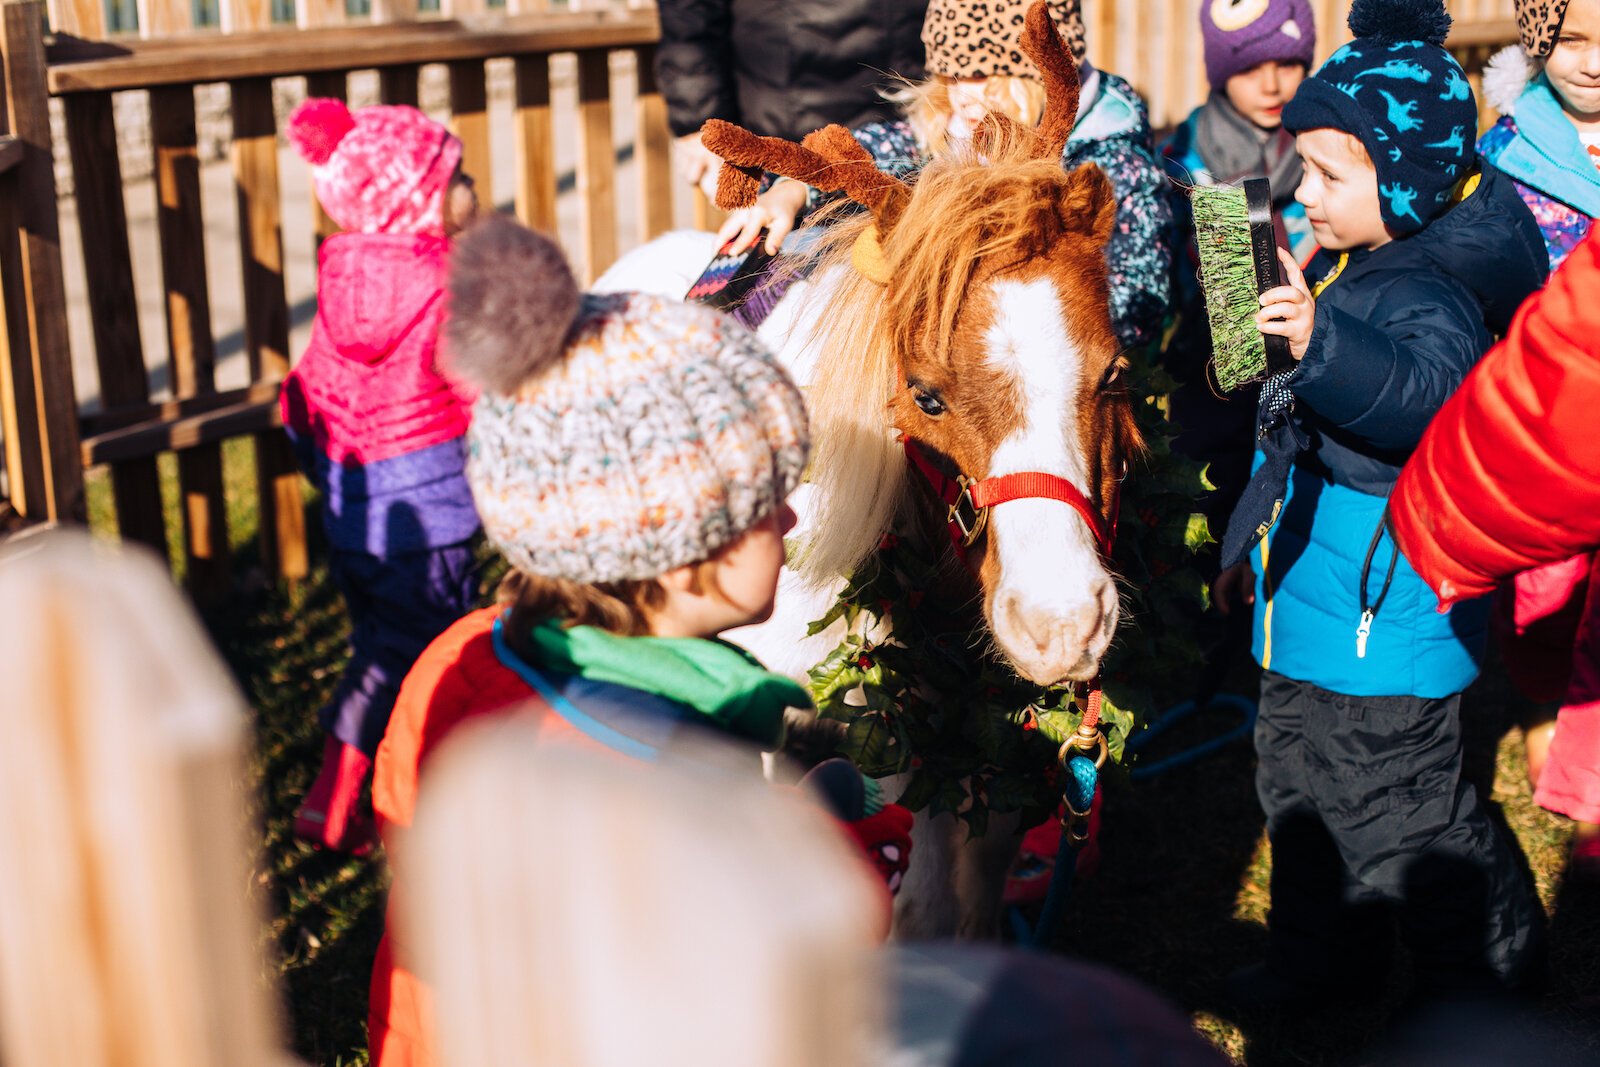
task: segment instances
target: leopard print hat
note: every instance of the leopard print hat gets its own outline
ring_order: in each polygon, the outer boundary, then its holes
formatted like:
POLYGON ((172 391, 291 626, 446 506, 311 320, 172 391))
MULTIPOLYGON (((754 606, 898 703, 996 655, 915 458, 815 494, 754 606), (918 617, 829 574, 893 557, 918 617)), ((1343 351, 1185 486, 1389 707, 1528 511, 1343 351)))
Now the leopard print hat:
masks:
MULTIPOLYGON (((984 78, 992 76, 1040 77, 1036 65, 1020 49, 1026 11, 1032 0, 931 0, 922 29, 927 73, 957 79, 984 78)), ((1080 0, 1048 0, 1049 9, 1058 29, 1077 63, 1082 64, 1086 54, 1086 38, 1080 0)))
POLYGON ((1553 51, 1563 24, 1569 0, 1515 0, 1516 17, 1522 45, 1529 54, 1537 58, 1547 58, 1553 51))

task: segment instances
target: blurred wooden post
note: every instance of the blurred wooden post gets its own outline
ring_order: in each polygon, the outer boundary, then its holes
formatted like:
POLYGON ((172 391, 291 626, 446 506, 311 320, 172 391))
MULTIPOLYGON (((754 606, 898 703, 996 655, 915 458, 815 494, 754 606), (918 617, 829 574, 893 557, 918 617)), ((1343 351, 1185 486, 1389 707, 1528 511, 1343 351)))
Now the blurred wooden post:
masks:
POLYGON ((190 0, 137 0, 137 11, 140 36, 144 38, 170 37, 187 33, 193 29, 193 13, 190 0))
POLYGON ((515 57, 514 64, 515 104, 514 125, 515 208, 518 218, 529 227, 551 235, 557 231, 557 181, 554 158, 554 136, 550 100, 550 68, 548 55, 515 57))
POLYGON ((100 0, 51 0, 48 6, 49 22, 52 31, 61 34, 68 34, 88 40, 104 39, 107 32, 105 5, 100 0))
POLYGON ((417 106, 419 102, 419 84, 420 68, 415 63, 397 66, 380 68, 379 73, 379 98, 384 104, 417 106))
POLYGON ((341 25, 347 21, 346 6, 344 0, 296 0, 296 12, 297 26, 302 29, 307 29, 341 25))
POLYGON ((668 124, 666 102, 656 82, 653 66, 655 50, 652 46, 635 49, 637 80, 635 126, 635 158, 639 191, 638 222, 640 242, 646 242, 673 227, 673 190, 672 141, 668 124))
MULTIPOLYGON (((107 410, 148 404, 149 387, 134 291, 122 176, 118 155, 113 100, 111 93, 69 95, 63 102, 74 175, 74 187, 102 403, 107 410)), ((168 559, 168 540, 156 458, 148 455, 110 464, 118 530, 124 540, 146 544, 168 559)))
MULTIPOLYGON (((193 86, 160 86, 150 90, 151 128, 155 154, 158 203, 158 230, 167 312, 167 337, 175 394, 179 399, 214 394, 215 349, 210 316, 193 86)), ((186 581, 197 598, 215 599, 227 589, 229 579, 228 544, 220 443, 204 443, 178 452, 181 505, 185 535, 186 581)))
POLYGON ((0 414, 11 481, 10 498, 21 514, 35 520, 61 521, 81 518, 83 506, 77 408, 67 327, 43 38, 45 8, 41 0, 9 0, 0 7, 0 59, 3 63, 4 127, 0 132, 16 138, 11 149, 19 158, 9 177, 7 195, 0 196, 0 285, 3 289, 5 351, 0 359, 0 414))
POLYGON ((475 181, 482 202, 488 206, 494 203, 485 64, 478 60, 464 60, 451 63, 448 68, 451 106, 451 129, 463 144, 461 169, 475 181))
MULTIPOLYGON (((246 349, 252 383, 281 382, 288 372, 289 316, 284 273, 276 131, 270 78, 233 82, 230 87, 233 128, 233 158, 243 272, 246 349)), ((259 535, 263 565, 287 581, 302 579, 309 573, 304 512, 297 463, 283 432, 269 429, 255 434, 259 513, 259 535)))
POLYGON ((221 0, 220 9, 220 26, 223 33, 247 32, 269 29, 272 24, 272 7, 271 0, 221 0))
POLYGON ((577 174, 579 195, 582 201, 581 244, 584 250, 586 281, 592 283, 615 259, 618 253, 615 186, 615 151, 613 143, 610 92, 609 53, 603 49, 578 52, 579 152, 577 174))

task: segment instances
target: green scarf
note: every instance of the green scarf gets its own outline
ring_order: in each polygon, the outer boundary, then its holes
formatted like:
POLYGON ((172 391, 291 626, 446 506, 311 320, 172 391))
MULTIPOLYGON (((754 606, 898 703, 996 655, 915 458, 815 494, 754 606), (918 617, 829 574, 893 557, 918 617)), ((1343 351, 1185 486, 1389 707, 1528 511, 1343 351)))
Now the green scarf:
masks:
POLYGON ((530 648, 540 667, 601 682, 617 684, 669 699, 698 711, 719 728, 774 749, 783 738, 785 708, 811 708, 808 690, 788 677, 768 671, 749 653, 723 641, 694 638, 623 637, 592 626, 569 627, 548 619, 531 630, 530 648))

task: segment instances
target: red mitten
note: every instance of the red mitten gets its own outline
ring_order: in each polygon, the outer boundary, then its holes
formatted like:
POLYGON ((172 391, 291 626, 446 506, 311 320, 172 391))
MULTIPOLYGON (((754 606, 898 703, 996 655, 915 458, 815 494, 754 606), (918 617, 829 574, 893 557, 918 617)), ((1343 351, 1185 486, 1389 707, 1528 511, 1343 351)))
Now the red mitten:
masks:
POLYGON ((883 802, 881 787, 877 781, 866 777, 848 760, 836 758, 825 761, 814 768, 802 780, 801 785, 819 797, 862 848, 868 859, 880 872, 891 894, 897 891, 909 865, 913 813, 899 805, 883 802))
POLYGON ((882 876, 891 894, 897 893, 908 867, 912 847, 911 834, 914 817, 909 810, 897 804, 885 804, 877 814, 844 823, 845 827, 860 845, 882 876))

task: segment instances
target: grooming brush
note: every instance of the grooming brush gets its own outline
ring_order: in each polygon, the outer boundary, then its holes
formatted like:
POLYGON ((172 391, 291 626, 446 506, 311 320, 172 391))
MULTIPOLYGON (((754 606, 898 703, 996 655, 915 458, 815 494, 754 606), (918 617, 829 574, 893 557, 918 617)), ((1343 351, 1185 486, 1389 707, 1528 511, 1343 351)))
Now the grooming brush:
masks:
POLYGON ((756 287, 769 273, 773 257, 765 251, 766 231, 763 230, 753 245, 743 252, 735 253, 731 251, 732 240, 723 245, 700 276, 689 289, 684 300, 704 304, 722 311, 737 312, 756 287))
POLYGON ((1241 187, 1227 186, 1195 187, 1191 193, 1202 288, 1204 292, 1213 345, 1213 366, 1219 387, 1226 392, 1292 369, 1294 363, 1286 337, 1262 334, 1255 323, 1261 293, 1282 284, 1268 179, 1246 179, 1241 187))

